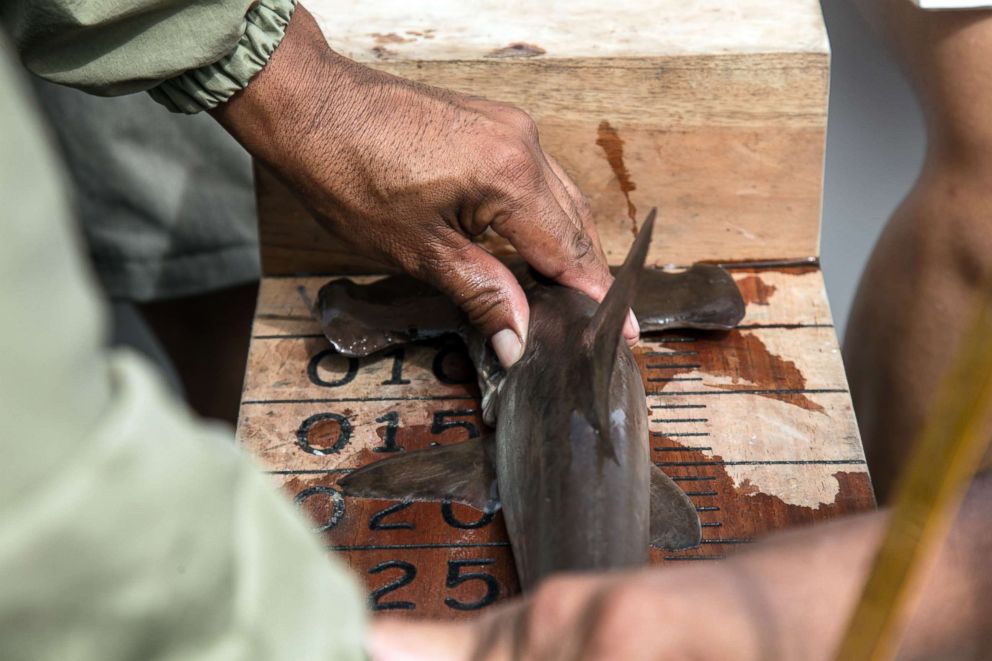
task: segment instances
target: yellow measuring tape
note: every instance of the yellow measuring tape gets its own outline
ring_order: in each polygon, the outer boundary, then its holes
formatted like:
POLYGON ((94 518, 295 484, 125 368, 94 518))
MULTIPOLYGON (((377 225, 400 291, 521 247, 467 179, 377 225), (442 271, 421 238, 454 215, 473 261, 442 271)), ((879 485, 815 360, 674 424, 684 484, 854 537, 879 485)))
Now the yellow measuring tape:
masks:
POLYGON ((909 619, 913 598, 921 588, 923 568, 945 539, 967 489, 989 444, 989 418, 992 411, 992 286, 981 291, 978 312, 947 375, 942 381, 935 404, 896 492, 887 528, 859 602, 837 654, 838 661, 859 661, 891 659, 897 651, 900 637, 909 619))

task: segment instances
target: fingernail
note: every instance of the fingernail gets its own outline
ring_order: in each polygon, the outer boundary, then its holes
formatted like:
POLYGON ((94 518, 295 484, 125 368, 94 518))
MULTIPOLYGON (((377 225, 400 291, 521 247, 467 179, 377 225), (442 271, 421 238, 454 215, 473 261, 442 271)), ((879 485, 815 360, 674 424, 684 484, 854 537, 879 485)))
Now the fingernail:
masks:
POLYGON ((630 309, 628 313, 630 326, 634 329, 634 336, 628 339, 628 340, 631 345, 635 344, 639 336, 640 332, 640 327, 636 317, 632 309, 630 309))
POLYGON ((523 346, 521 340, 513 330, 509 329, 503 329, 492 336, 491 343, 501 364, 505 369, 508 368, 518 361, 523 352, 523 346))

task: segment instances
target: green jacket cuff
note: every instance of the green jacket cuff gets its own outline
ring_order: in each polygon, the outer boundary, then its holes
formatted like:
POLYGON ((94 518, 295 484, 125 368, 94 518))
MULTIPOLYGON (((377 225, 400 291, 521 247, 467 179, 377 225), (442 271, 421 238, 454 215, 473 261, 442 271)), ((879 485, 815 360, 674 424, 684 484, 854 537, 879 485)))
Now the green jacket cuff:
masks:
POLYGON ((235 48, 228 54, 216 62, 184 73, 163 82, 149 91, 153 99, 167 107, 170 111, 191 114, 217 107, 246 86, 253 76, 263 68, 284 36, 290 19, 295 8, 296 0, 260 0, 246 13, 244 31, 235 48))

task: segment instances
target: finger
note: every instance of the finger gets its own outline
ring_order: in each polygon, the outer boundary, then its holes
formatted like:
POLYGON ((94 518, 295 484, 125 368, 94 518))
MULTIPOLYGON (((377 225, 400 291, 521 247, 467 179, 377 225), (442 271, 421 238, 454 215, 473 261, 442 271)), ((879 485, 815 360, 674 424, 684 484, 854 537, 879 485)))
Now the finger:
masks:
POLYGON ((594 221, 591 209, 588 200, 557 160, 550 154, 544 152, 545 159, 572 201, 579 223, 585 230, 593 242, 597 252, 604 263, 608 263, 602 247, 597 227, 594 221))
POLYGON ((526 200, 513 204, 510 211, 498 214, 492 219, 491 226, 495 232, 508 240, 522 257, 533 267, 546 276, 583 292, 598 301, 604 296, 612 280, 605 262, 600 258, 591 239, 584 230, 572 222, 568 215, 561 207, 546 183, 538 190, 528 195, 526 200))
POLYGON ((367 649, 372 661, 464 661, 470 658, 474 643, 471 624, 444 624, 432 622, 414 622, 390 618, 380 618, 373 621, 367 641, 367 649))
MULTIPOLYGON (((545 159, 561 189, 568 197, 570 207, 579 225, 586 233, 592 241, 599 258, 604 264, 608 263, 602 247, 597 228, 587 199, 553 156, 544 152, 545 159)), ((638 341, 640 329, 633 311, 631 310, 625 323, 623 333, 626 341, 632 346, 638 341)), ((596 298, 598 303, 602 298, 596 298)))
MULTIPOLYGON (((574 226, 580 230, 584 230, 583 224, 573 198, 550 163, 550 157, 547 153, 542 151, 541 154, 544 159, 543 166, 545 182, 557 201, 559 206, 565 213, 574 226)), ((595 239, 593 242, 595 247, 595 239)))
POLYGON ((413 275, 427 281, 445 293, 465 311, 471 323, 487 337, 504 368, 508 368, 522 356, 526 342, 529 318, 529 309, 525 294, 510 270, 492 255, 455 230, 445 227, 430 244, 423 244, 413 263, 401 264, 413 275))

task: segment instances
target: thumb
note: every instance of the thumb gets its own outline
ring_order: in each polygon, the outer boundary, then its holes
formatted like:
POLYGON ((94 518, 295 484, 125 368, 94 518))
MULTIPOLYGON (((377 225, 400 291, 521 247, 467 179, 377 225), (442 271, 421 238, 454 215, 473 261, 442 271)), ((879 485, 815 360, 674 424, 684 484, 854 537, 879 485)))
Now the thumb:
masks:
POLYGON ((450 297, 467 315, 471 323, 489 339, 503 367, 508 368, 522 356, 526 342, 529 318, 529 309, 525 294, 512 272, 494 256, 462 235, 453 232, 447 247, 432 261, 432 268, 420 268, 421 276, 450 297))

